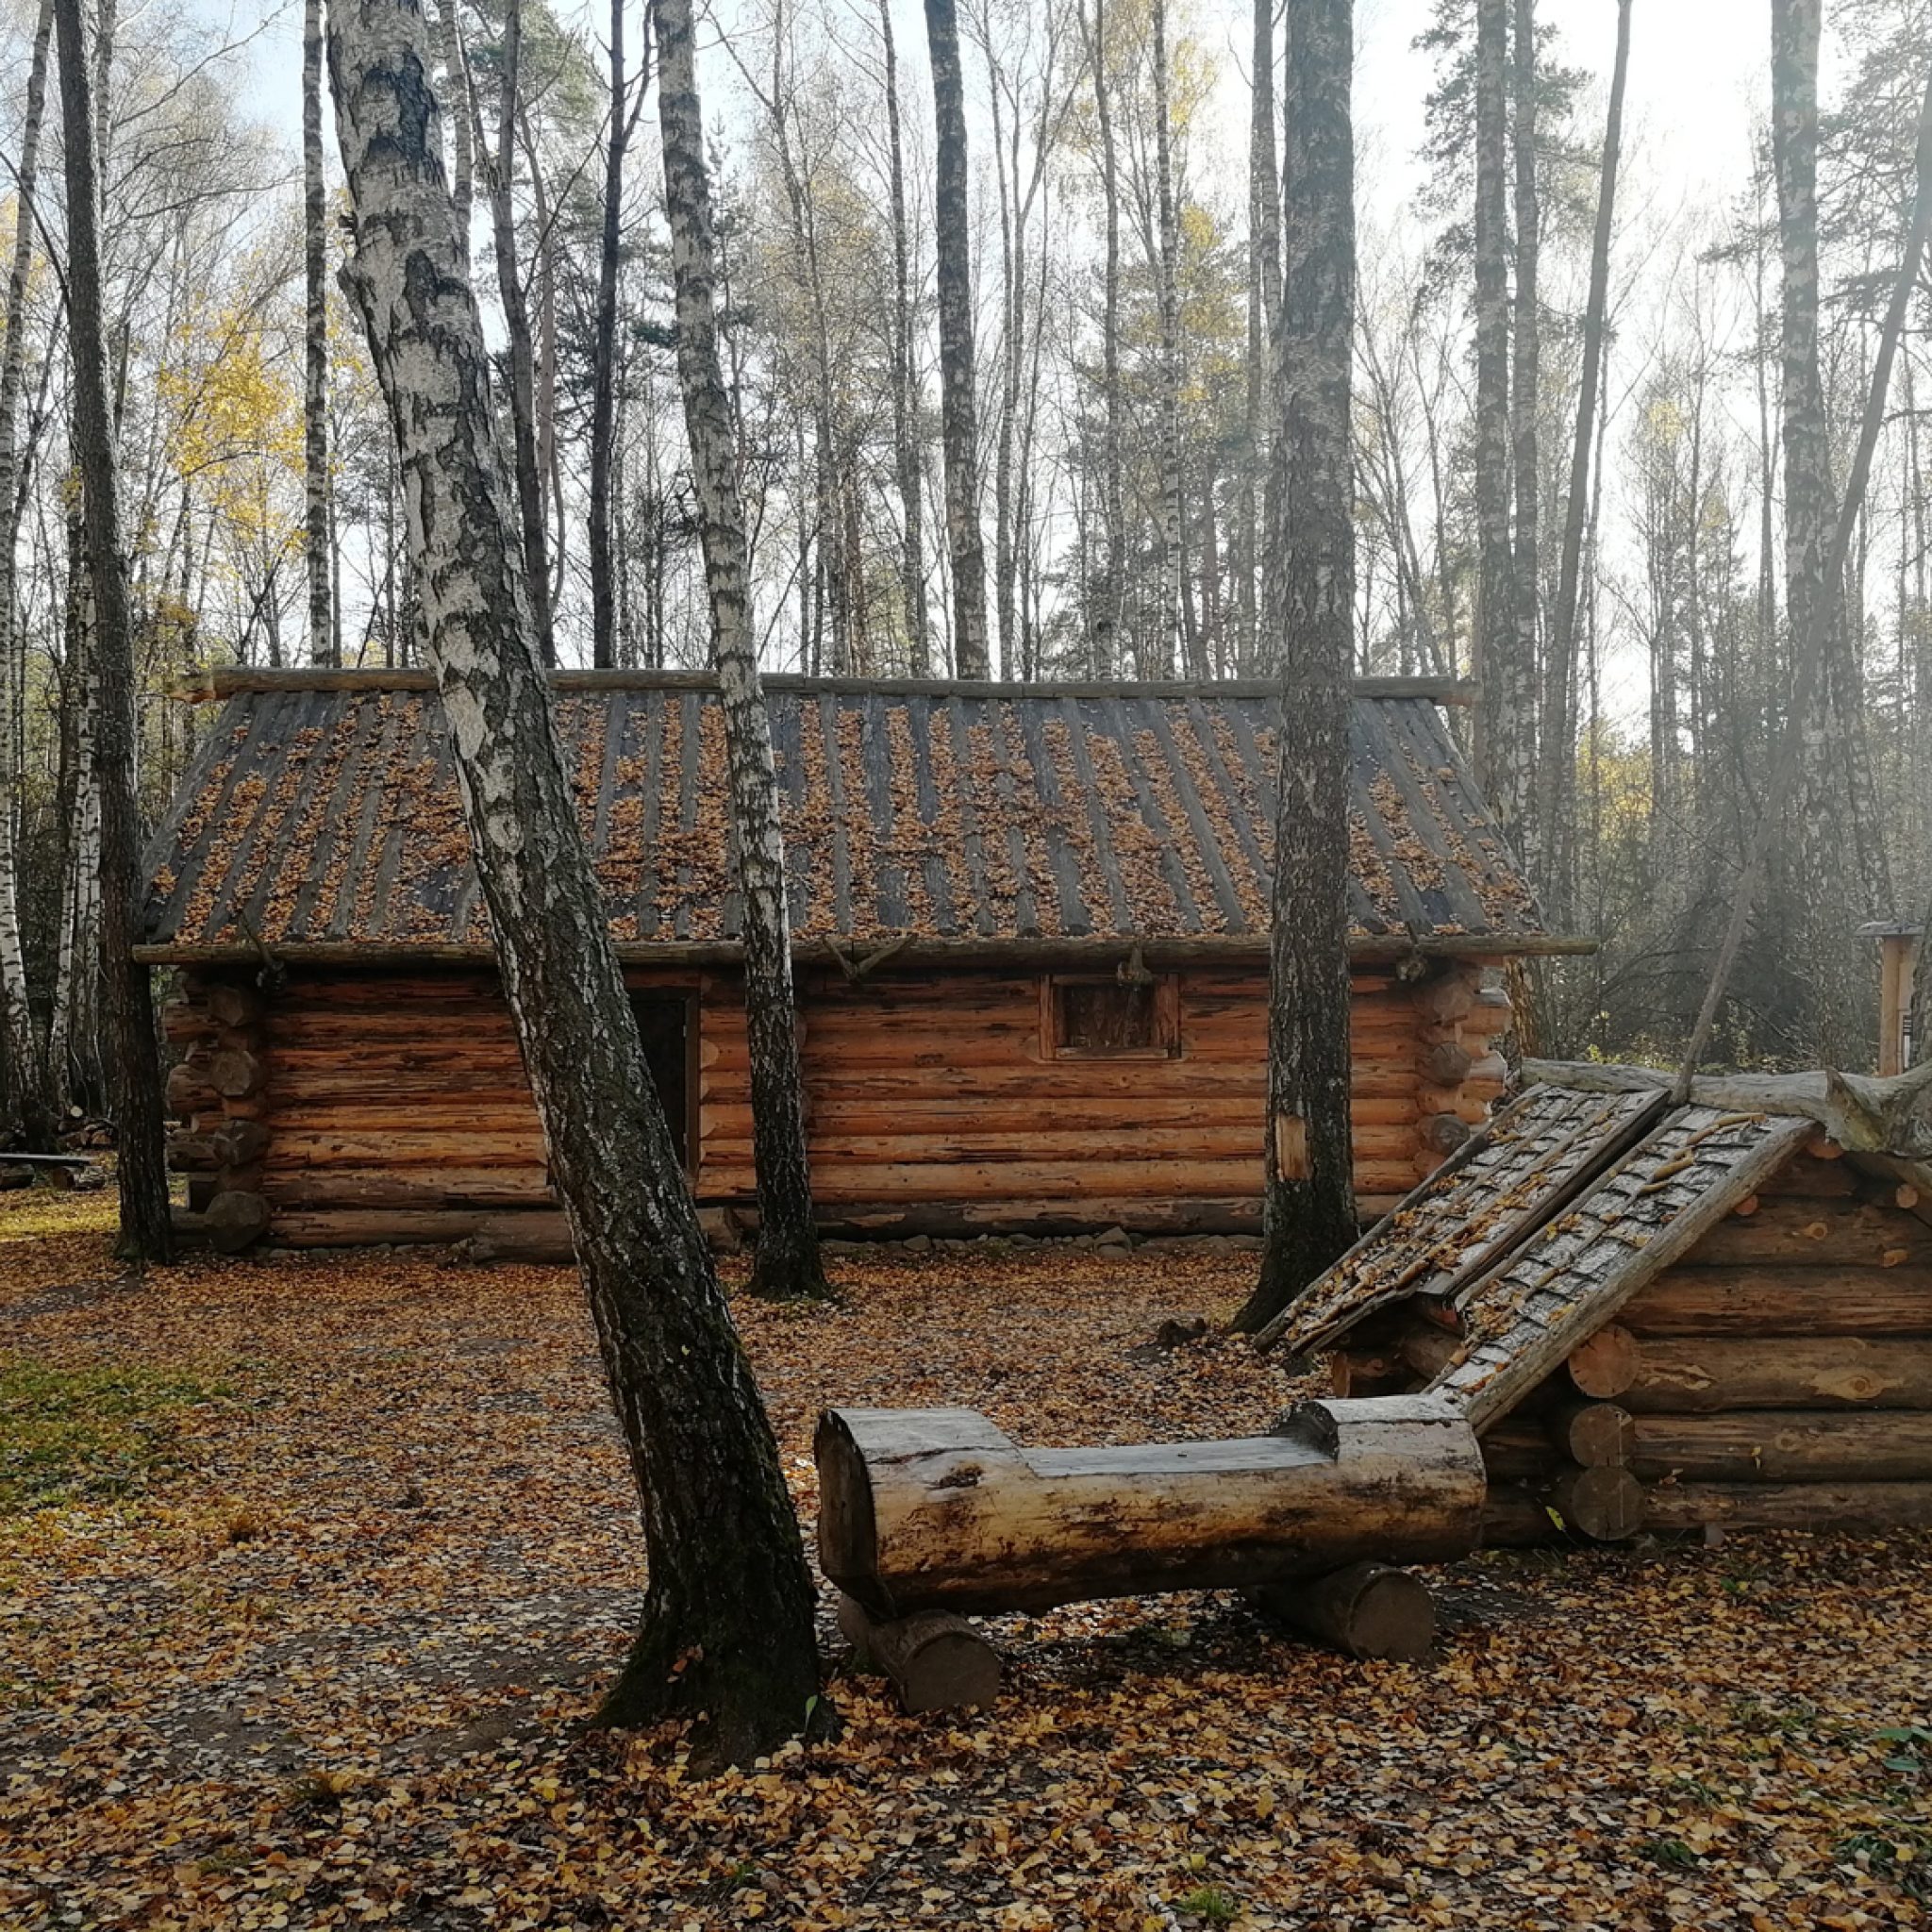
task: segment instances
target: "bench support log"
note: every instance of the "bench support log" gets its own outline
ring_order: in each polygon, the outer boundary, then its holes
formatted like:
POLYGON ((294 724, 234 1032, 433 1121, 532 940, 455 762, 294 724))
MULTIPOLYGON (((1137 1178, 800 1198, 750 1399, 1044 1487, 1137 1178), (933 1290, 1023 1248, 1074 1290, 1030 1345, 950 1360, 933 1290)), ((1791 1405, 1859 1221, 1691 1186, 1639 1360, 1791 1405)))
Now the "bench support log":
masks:
POLYGON ((1415 1660, 1428 1656, 1436 1635, 1434 1599, 1423 1584, 1407 1572, 1374 1562, 1361 1562, 1298 1584, 1260 1586, 1247 1592, 1251 1604, 1268 1619, 1284 1624, 1297 1634, 1358 1659, 1415 1660))
POLYGON ((965 1620, 945 1611, 922 1611, 899 1620, 874 1621, 858 1602, 841 1593, 839 1609, 840 1629, 853 1647, 858 1668, 874 1670, 891 1681, 905 1710, 911 1715, 937 1709, 992 1705, 997 1695, 1001 1674, 999 1654, 965 1620))

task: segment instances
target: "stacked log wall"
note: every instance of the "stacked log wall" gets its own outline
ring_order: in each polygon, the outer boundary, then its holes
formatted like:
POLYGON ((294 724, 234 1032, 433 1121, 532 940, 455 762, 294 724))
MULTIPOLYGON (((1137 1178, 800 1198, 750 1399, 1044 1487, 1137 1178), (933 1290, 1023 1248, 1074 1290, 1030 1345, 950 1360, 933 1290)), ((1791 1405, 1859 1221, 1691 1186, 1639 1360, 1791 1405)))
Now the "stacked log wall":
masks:
POLYGON ((1932 1234, 1916 1190, 1879 1164, 1864 1165, 1823 1145, 1793 1159, 1678 1261, 1657 1275, 1519 1411, 1484 1438, 1495 1501, 1492 1541, 1529 1540, 1556 1529, 1522 1498, 1546 1494, 1558 1471, 1576 1462, 1622 1471, 1624 1490, 1640 1491, 1642 1527, 1898 1527, 1932 1524, 1932 1234))
MULTIPOLYGON (((1054 1059, 1043 1039, 1039 973, 808 977, 801 982, 802 1033, 814 1187, 826 1221, 869 1229, 1040 1225, 1209 1228, 1252 1225, 1258 1209, 1266 1049, 1265 974, 1219 968, 1183 974, 1176 1058, 1054 1059)), ((278 1245, 481 1240, 505 1252, 562 1252, 566 1241, 509 1018, 491 975, 478 972, 291 973, 272 996, 248 992, 244 979, 189 978, 166 1023, 188 1052, 171 1085, 178 1166, 193 1171, 192 1208, 206 1213, 215 1193, 245 1191, 264 1203, 278 1245), (223 1134, 242 1119, 254 1123, 246 1165, 225 1161, 223 1134), (249 1074, 231 1094, 215 1090, 218 1058, 243 1053, 249 1074)), ((1505 1075, 1491 1043, 1508 1015, 1474 963, 1457 963, 1411 987, 1387 973, 1357 974, 1355 1018, 1357 1177, 1366 1211, 1386 1209, 1486 1112, 1505 1075)), ((631 970, 631 984, 692 991, 699 1023, 696 1191, 701 1201, 749 1206, 755 1197, 741 985, 734 974, 631 970)))

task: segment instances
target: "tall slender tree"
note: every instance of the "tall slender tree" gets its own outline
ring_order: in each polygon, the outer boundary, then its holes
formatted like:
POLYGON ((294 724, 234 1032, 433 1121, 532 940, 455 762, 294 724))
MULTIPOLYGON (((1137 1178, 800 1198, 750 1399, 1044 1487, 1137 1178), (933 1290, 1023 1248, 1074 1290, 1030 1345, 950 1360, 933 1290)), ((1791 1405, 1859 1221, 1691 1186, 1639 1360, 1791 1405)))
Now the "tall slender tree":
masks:
POLYGON ((1240 485, 1240 516, 1237 659, 1243 672, 1253 672, 1258 665, 1258 575, 1261 564, 1260 516, 1266 458, 1267 375, 1280 291, 1280 188, 1276 158, 1275 58, 1274 44, 1274 0, 1254 0, 1252 25, 1247 345, 1244 451, 1240 485))
POLYGON ((302 105, 304 183, 305 337, 304 433, 306 515, 306 561, 308 593, 308 648, 312 662, 332 666, 339 658, 331 572, 325 197, 321 118, 322 19, 323 0, 305 0, 302 105))
MULTIPOLYGON (((1532 807, 1536 764, 1535 716, 1541 610, 1540 495, 1541 325, 1540 305, 1541 208, 1539 195, 1537 127, 1539 84, 1536 0, 1513 0, 1511 151, 1515 244, 1509 404, 1514 518, 1511 558, 1513 641, 1509 687, 1529 714, 1515 726, 1518 769, 1510 800, 1520 822, 1519 838, 1536 876, 1543 870, 1532 807)), ((1551 750, 1551 756, 1568 757, 1567 750, 1551 750)))
POLYGON ((137 789, 137 714, 135 649, 121 527, 119 471, 108 381, 108 347, 103 311, 96 85, 80 0, 54 0, 60 75, 68 234, 67 279, 76 461, 82 498, 88 579, 93 603, 92 658, 99 702, 94 758, 100 798, 100 979, 109 1052, 108 1074, 117 1137, 122 1253, 131 1260, 166 1262, 173 1254, 162 1122, 162 1084, 149 971, 136 960, 142 835, 137 789))
POLYGON ((805 1726, 819 1690, 812 1589, 773 1434, 724 1305, 661 1107, 652 1086, 550 714, 510 485, 500 466, 482 325, 457 244, 429 35, 415 0, 334 0, 328 19, 329 68, 355 229, 345 275, 364 324, 405 472, 410 543, 478 881, 488 908, 506 994, 577 1252, 604 1364, 641 1503, 649 1566, 641 1632, 603 1713, 608 1722, 637 1724, 677 1713, 698 1718, 704 1753, 743 1762, 805 1726))
POLYGON ((49 1147, 54 1132, 51 1078, 31 1015, 19 908, 19 777, 16 748, 22 741, 20 705, 25 641, 19 622, 16 568, 19 536, 19 422, 25 354, 27 289, 34 251, 39 148, 43 117, 52 25, 51 0, 41 0, 28 75, 16 182, 15 226, 0 341, 0 1077, 6 1083, 6 1112, 0 1114, 0 1133, 23 1132, 29 1149, 49 1147))
POLYGON ((690 0, 654 0, 659 62, 659 110, 677 325, 677 353, 712 621, 712 654, 720 680, 730 774, 734 845, 742 920, 755 1164, 760 1218, 752 1290, 770 1298, 788 1299, 825 1293, 810 1190, 791 966, 783 845, 769 719, 758 670, 746 529, 737 479, 737 442, 718 347, 715 249, 690 0))
POLYGON ((1281 681, 1270 941, 1269 1101, 1260 1278, 1233 1325, 1253 1334, 1275 1318, 1356 1237, 1350 1109, 1349 843, 1347 789, 1356 570, 1351 405, 1356 274, 1352 109, 1353 0, 1301 0, 1294 12, 1284 66, 1283 297, 1275 343, 1279 411, 1272 458, 1279 482, 1271 544, 1281 557, 1281 681))
POLYGON ((967 131, 956 0, 924 0, 935 101, 936 143, 935 241, 947 529, 952 569, 954 664, 958 676, 974 680, 990 676, 983 542, 980 521, 967 131))
POLYGON ((1106 0, 1094 0, 1091 28, 1082 10, 1101 152, 1100 166, 1104 213, 1104 250, 1102 334, 1104 574, 1091 627, 1091 669, 1098 677, 1118 675, 1122 660, 1120 629, 1124 604, 1126 570, 1122 430, 1123 407, 1120 361, 1121 291, 1121 233, 1120 179, 1108 54, 1106 0))
POLYGON ((912 361, 913 321, 910 241, 908 216, 896 51, 890 0, 878 0, 889 146, 890 195, 893 260, 893 302, 891 346, 891 372, 895 474, 901 510, 900 578, 903 611, 912 675, 919 678, 930 674, 930 658, 923 551, 923 475, 917 441, 917 402, 912 361))
MULTIPOLYGON (((1172 675, 1177 608, 1178 576, 1185 567, 1182 556, 1182 456, 1180 427, 1180 358, 1178 292, 1178 224, 1173 169, 1171 89, 1166 0, 1150 0, 1154 93, 1156 201, 1158 221, 1158 257, 1154 264, 1159 325, 1159 494, 1154 620, 1146 641, 1147 655, 1139 667, 1141 677, 1172 675)), ((1189 664, 1191 675, 1205 675, 1205 665, 1189 664)))

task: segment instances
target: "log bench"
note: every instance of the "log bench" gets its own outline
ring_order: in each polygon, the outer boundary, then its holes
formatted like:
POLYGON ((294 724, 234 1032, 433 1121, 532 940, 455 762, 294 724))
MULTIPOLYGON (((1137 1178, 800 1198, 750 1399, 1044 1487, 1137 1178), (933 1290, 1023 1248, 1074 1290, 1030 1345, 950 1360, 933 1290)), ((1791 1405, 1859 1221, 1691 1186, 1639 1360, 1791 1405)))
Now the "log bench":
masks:
POLYGON ((1076 1601, 1188 1590, 1241 1589, 1267 1615, 1357 1657, 1420 1656, 1433 1638, 1433 1612, 1425 1591, 1391 1565, 1452 1560, 1477 1545, 1488 1483, 1475 1434, 1456 1405, 1433 1395, 1300 1402, 1267 1435, 1221 1441, 1025 1451, 976 1410, 827 1409, 817 1425, 820 1564, 842 1593, 841 1625, 859 1656, 891 1676, 908 1710, 987 1701, 997 1687, 997 1656, 964 1619, 967 1614, 1037 1610, 1076 1601))

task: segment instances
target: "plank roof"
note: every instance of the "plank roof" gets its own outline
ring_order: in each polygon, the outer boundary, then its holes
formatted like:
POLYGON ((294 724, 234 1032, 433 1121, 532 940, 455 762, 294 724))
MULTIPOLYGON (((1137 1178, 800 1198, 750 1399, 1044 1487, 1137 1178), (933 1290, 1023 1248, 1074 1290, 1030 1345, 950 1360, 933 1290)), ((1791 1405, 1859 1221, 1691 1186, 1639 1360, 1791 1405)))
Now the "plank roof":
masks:
MULTIPOLYGON (((1265 937, 1274 802, 1273 693, 1264 687, 885 686, 773 678, 769 693, 787 843, 792 927, 800 941, 1027 941, 1265 937)), ((488 944, 440 702, 422 679, 261 677, 228 696, 150 847, 142 936, 149 954, 182 957, 246 945, 447 949, 488 944)), ((691 676, 593 678, 558 678, 554 713, 616 941, 636 947, 737 938, 722 712, 708 681, 691 676)), ((1351 728, 1351 924, 1357 941, 1451 941, 1499 953, 1557 947, 1433 701, 1423 695, 1357 695, 1351 728)))
POLYGON ((1457 1399, 1478 1429, 1498 1419, 1574 1349, 1609 1322, 1646 1281, 1681 1256, 1819 1131, 1808 1116, 1675 1103, 1657 1091, 1614 1093, 1541 1085, 1510 1104, 1312 1287, 1305 1298, 1260 1339, 1304 1349, 1331 1348, 1375 1311, 1414 1296, 1458 1324, 1462 1343, 1426 1387, 1457 1399))

